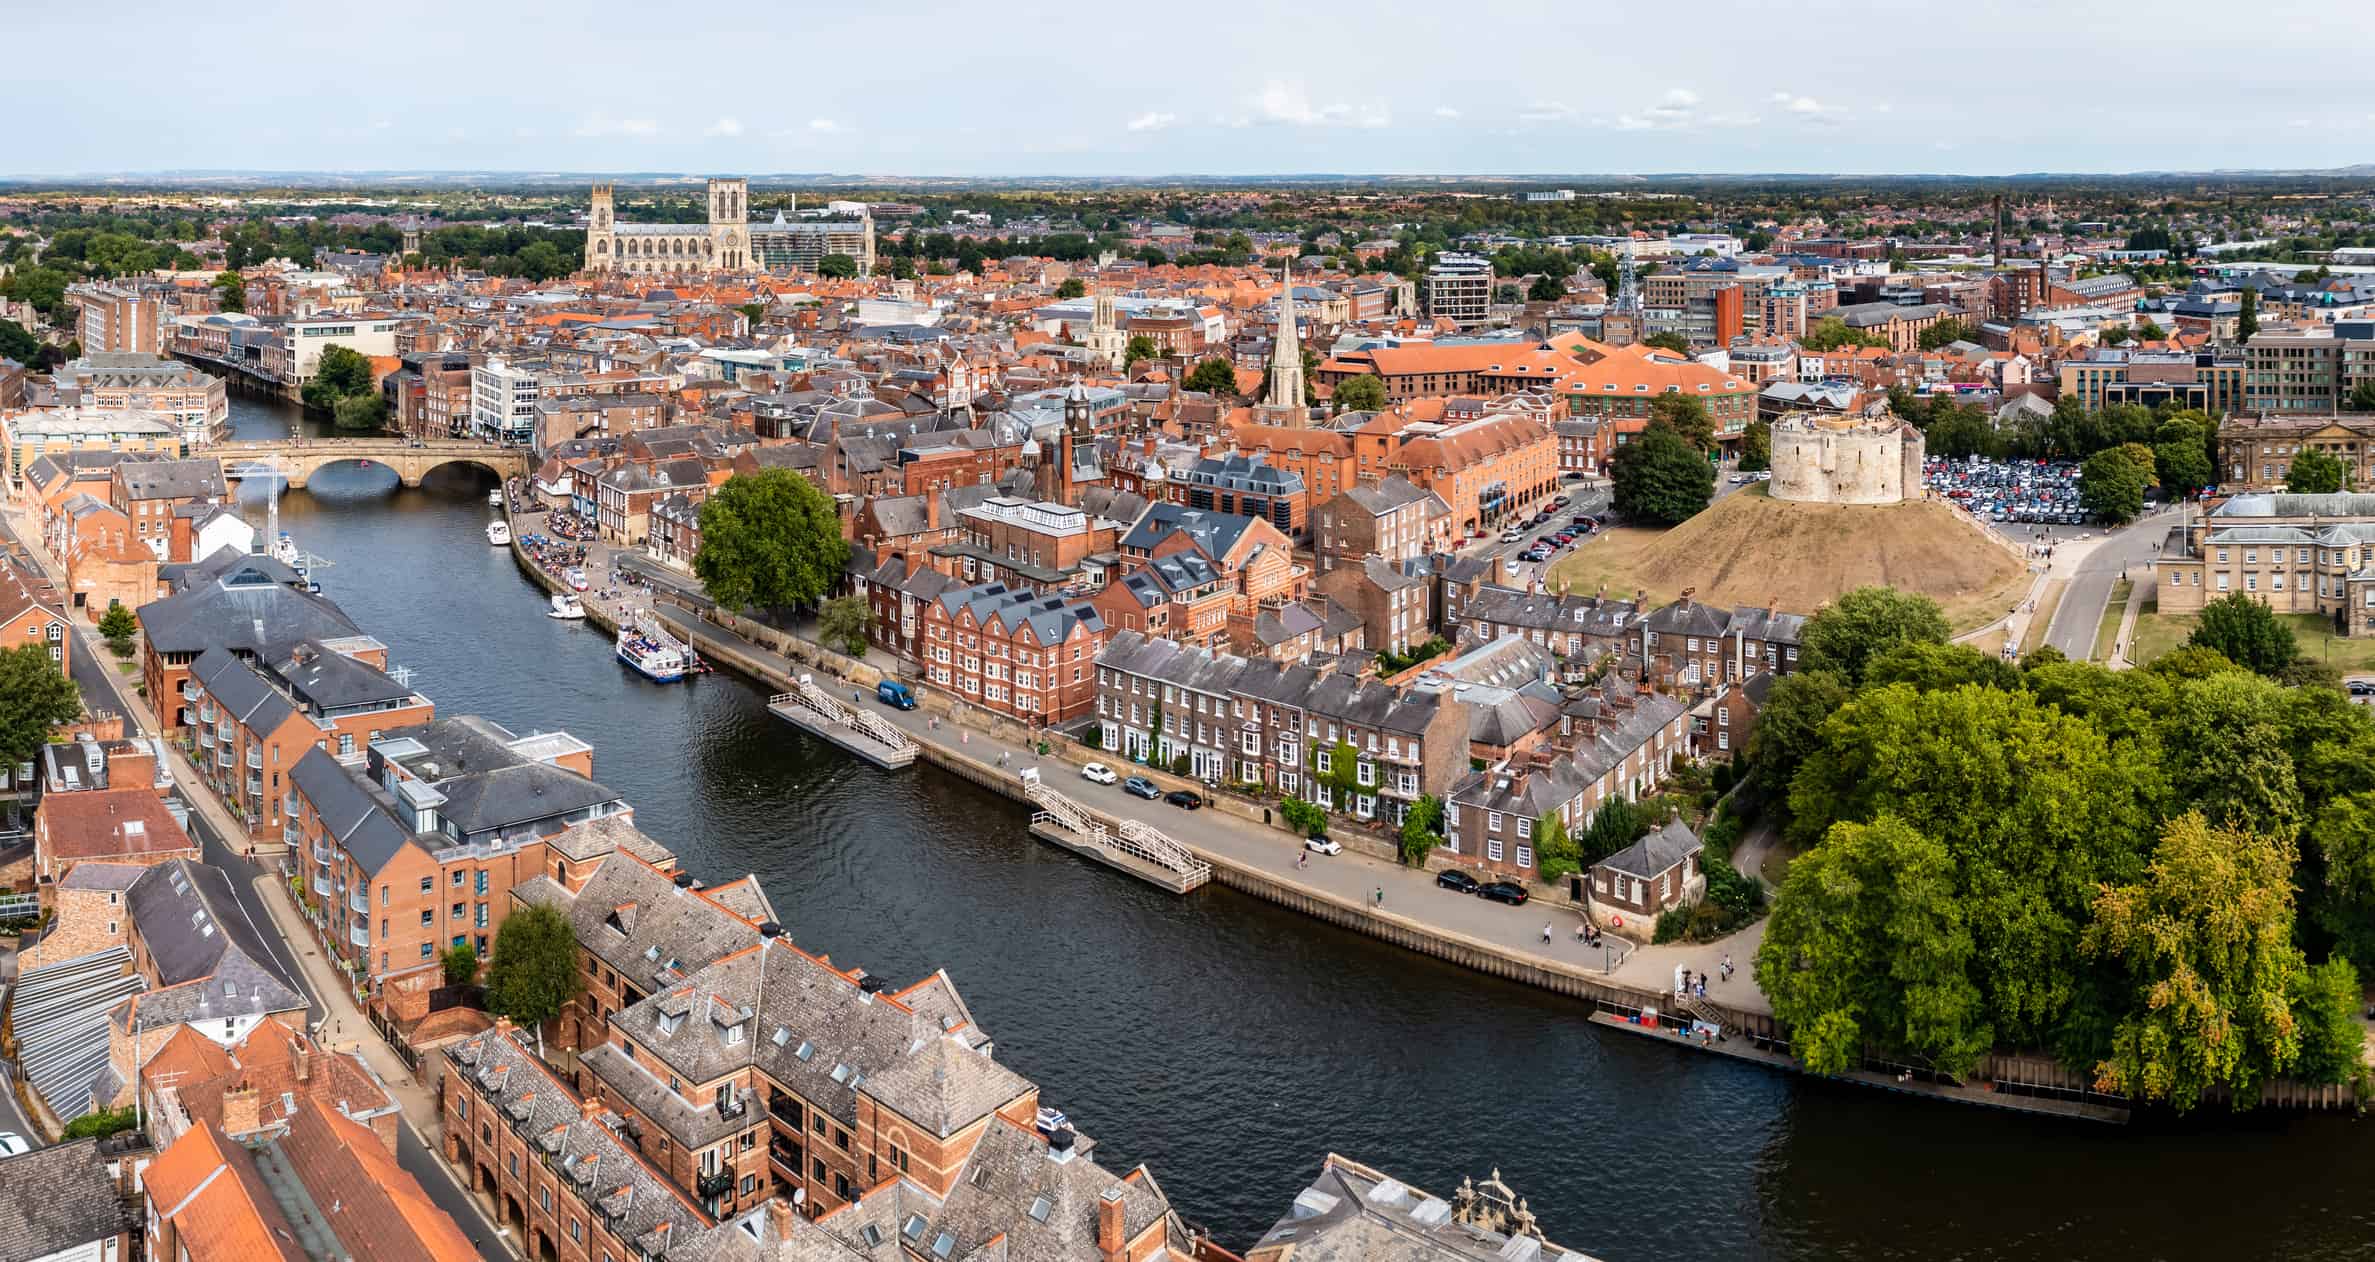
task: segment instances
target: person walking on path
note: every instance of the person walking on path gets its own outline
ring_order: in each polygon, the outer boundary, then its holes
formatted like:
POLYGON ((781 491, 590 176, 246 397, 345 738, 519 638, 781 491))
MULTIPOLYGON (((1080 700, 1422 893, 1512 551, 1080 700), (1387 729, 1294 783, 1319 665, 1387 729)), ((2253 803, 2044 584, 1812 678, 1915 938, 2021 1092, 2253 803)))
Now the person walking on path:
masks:
POLYGON ((1385 893, 1381 884, 1375 890, 1374 894, 1375 906, 1382 909, 1385 893))
POLYGON ((1543 944, 1547 945, 1551 942, 1553 934, 1553 926, 1547 921, 1542 929, 1542 940, 1543 944))

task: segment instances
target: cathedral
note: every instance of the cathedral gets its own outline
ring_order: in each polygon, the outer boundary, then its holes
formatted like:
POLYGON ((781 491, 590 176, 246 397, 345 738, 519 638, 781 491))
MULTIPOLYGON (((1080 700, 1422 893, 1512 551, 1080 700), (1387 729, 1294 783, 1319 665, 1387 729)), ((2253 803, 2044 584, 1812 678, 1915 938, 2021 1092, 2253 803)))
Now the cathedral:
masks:
POLYGON ((612 185, 593 185, 585 249, 585 270, 649 274, 681 272, 814 269, 827 253, 846 253, 856 261, 862 274, 870 274, 875 260, 874 224, 869 214, 847 222, 789 220, 779 211, 771 222, 752 225, 748 218, 748 181, 739 177, 707 180, 708 211, 706 224, 621 223, 615 219, 612 185))

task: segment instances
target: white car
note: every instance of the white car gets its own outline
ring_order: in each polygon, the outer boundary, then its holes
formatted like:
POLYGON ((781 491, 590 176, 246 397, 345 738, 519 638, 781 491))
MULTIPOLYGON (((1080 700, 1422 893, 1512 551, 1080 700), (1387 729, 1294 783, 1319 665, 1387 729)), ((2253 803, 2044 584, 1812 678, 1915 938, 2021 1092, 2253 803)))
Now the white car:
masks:
POLYGON ((14 1132, 0 1131, 0 1157, 6 1157, 20 1155, 31 1151, 31 1147, 22 1136, 14 1132))
POLYGON ((1321 836, 1306 838, 1305 849, 1311 852, 1331 856, 1341 854, 1343 846, 1329 837, 1321 836))
POLYGON ((1118 777, 1114 771, 1102 763, 1093 762, 1083 766, 1080 773, 1082 778, 1099 784, 1110 785, 1117 783, 1118 777))
POLYGON ((1518 542, 1524 538, 1524 532, 1516 529, 1511 529, 1503 532, 1500 538, 1502 543, 1511 543, 1518 542))

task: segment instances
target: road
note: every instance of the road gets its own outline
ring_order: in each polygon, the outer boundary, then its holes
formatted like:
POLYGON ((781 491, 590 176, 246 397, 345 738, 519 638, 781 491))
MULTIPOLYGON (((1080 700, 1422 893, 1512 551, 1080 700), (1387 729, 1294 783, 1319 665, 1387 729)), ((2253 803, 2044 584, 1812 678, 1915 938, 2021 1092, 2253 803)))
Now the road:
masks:
POLYGON ((2104 611, 2115 582, 2131 567, 2149 564, 2156 556, 2177 513, 2165 512, 2144 518, 2094 543, 2071 578, 2049 626, 2045 641, 2073 660, 2084 661, 2091 655, 2104 611))

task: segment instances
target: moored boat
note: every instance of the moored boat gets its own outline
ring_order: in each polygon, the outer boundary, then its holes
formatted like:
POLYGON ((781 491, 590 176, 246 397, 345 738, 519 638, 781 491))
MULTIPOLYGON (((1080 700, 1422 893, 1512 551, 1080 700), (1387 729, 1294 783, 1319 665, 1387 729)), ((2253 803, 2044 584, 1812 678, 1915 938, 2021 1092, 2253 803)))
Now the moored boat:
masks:
POLYGON ((489 523, 485 530, 489 544, 498 547, 508 546, 511 542, 511 534, 508 524, 500 519, 489 523))
POLYGON ((550 599, 549 618, 575 620, 584 618, 585 614, 580 600, 574 593, 555 593, 550 599))
POLYGON ((655 682, 675 682, 684 679, 696 668, 690 647, 669 634, 647 611, 637 610, 628 612, 621 620, 615 650, 620 660, 655 682))

